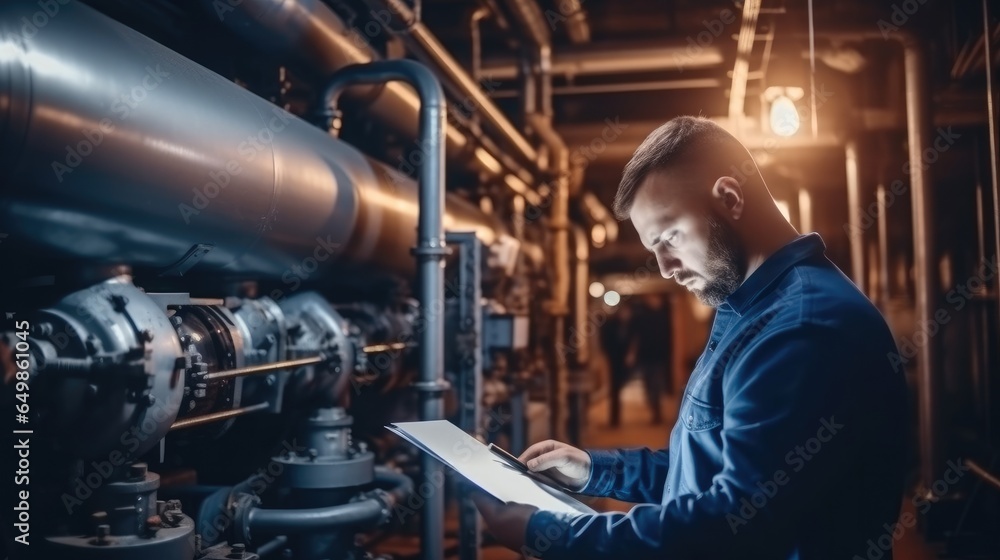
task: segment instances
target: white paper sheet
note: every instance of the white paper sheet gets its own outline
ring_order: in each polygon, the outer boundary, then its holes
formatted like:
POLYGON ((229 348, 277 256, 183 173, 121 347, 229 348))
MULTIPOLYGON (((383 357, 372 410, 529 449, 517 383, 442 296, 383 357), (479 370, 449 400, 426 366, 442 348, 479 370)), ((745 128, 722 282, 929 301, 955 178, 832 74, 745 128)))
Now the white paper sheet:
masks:
POLYGON ((543 510, 566 513, 597 513, 593 509, 560 490, 538 482, 507 465, 485 445, 446 420, 396 423, 386 427, 448 466, 490 494, 506 503, 514 502, 531 505, 543 510))

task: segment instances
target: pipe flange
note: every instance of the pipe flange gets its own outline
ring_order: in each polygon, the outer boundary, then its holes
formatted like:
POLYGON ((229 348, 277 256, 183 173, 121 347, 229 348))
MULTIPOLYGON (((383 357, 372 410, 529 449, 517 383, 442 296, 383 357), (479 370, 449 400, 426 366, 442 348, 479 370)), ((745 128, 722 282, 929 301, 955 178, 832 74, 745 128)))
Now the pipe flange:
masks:
POLYGON ((435 256, 442 257, 450 255, 452 251, 450 247, 442 245, 443 246, 431 247, 415 247, 410 250, 411 254, 418 256, 435 256))
POLYGON ((281 484, 287 488, 324 490, 357 487, 371 483, 374 479, 374 454, 370 452, 362 452, 345 459, 318 457, 314 458, 297 455, 272 457, 273 462, 282 466, 281 484))
POLYGON ((395 505, 395 501, 391 494, 384 490, 380 489, 376 489, 369 492, 363 493, 349 501, 356 502, 372 499, 376 500, 382 507, 380 517, 376 525, 382 525, 390 521, 392 515, 392 511, 395 505))
POLYGON ((260 497, 252 494, 240 493, 233 497, 229 507, 232 512, 233 534, 234 537, 242 537, 244 543, 252 543, 250 531, 250 513, 262 503, 260 497))

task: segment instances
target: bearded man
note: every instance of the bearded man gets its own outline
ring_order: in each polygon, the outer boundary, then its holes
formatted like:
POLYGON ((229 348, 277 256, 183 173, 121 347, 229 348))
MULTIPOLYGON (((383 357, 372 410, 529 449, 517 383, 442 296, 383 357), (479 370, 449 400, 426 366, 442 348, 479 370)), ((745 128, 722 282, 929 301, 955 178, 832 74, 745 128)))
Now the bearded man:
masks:
MULTIPOLYGON (((618 219, 630 219, 645 247, 655 255, 662 275, 675 280, 717 311, 710 337, 681 398, 679 418, 664 449, 583 450, 552 440, 531 445, 520 457, 534 471, 543 472, 582 494, 636 502, 631 511, 581 515, 559 514, 479 496, 476 502, 491 532, 501 544, 528 555, 550 559, 629 558, 765 558, 797 560, 866 558, 870 544, 893 532, 902 499, 906 432, 906 387, 903 374, 892 366, 896 345, 879 311, 825 255, 825 244, 816 233, 800 235, 780 213, 747 149, 720 126, 704 118, 676 117, 650 134, 627 163, 613 206, 618 219)), ((891 551, 879 550, 882 560, 891 559, 891 551)))

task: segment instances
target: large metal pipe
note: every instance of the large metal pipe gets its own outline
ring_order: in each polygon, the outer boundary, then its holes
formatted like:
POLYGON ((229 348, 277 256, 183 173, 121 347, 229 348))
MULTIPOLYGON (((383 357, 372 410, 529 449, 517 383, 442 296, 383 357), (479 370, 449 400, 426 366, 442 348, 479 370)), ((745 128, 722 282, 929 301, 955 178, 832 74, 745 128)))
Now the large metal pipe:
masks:
MULTIPOLYGON (((419 192, 420 198, 417 247, 413 250, 417 258, 420 278, 420 370, 419 381, 414 384, 420 399, 421 420, 441 420, 444 416, 444 392, 449 387, 444 378, 444 319, 439 311, 444 305, 444 259, 447 253, 443 220, 445 196, 445 175, 444 132, 446 108, 444 93, 439 82, 428 68, 411 60, 391 60, 347 67, 333 76, 328 84, 323 98, 331 111, 336 112, 337 100, 347 87, 358 84, 377 84, 400 80, 411 85, 420 96, 420 146, 425 151, 420 170, 419 192)), ((443 559, 443 541, 440 532, 444 522, 444 497, 442 492, 435 492, 426 498, 421 521, 424 537, 421 542, 423 559, 443 559)), ((424 480, 433 487, 443 476, 443 465, 427 453, 421 457, 424 480)))
POLYGON ((360 500, 344 504, 320 508, 298 509, 273 509, 253 508, 247 514, 245 529, 249 534, 244 537, 251 537, 258 532, 265 535, 314 533, 354 526, 374 526, 388 519, 395 506, 408 498, 413 492, 413 482, 406 475, 378 465, 375 469, 375 484, 386 488, 360 500))
MULTIPOLYGON (((927 78, 928 64, 921 37, 907 33, 896 33, 897 37, 903 48, 905 77, 908 144, 912 198, 913 232, 916 287, 916 306, 918 325, 930 324, 939 305, 939 276, 937 258, 932 175, 924 164, 922 158, 923 150, 931 144, 930 130, 931 126, 930 87, 927 78)), ((941 370, 939 361, 941 337, 932 337, 919 349, 918 368, 919 384, 918 397, 920 405, 919 431, 922 443, 921 474, 924 489, 927 493, 944 466, 940 440, 940 406, 942 387, 941 370)))
MULTIPOLYGON (((691 44, 683 40, 656 41, 600 42, 554 51, 552 59, 552 75, 570 77, 672 71, 715 67, 723 64, 725 58, 720 48, 713 45, 693 49, 691 44)), ((514 79, 517 75, 518 58, 509 56, 486 59, 482 64, 483 75, 495 80, 514 79)))
POLYGON ((454 84, 471 105, 479 111, 485 121, 518 156, 523 163, 534 164, 538 155, 535 149, 514 125, 453 57, 424 24, 418 21, 411 9, 401 0, 364 0, 375 16, 385 27, 388 31, 400 35, 411 51, 427 63, 441 72, 450 83, 454 84))
MULTIPOLYGON (((319 72, 328 75, 348 65, 372 62, 380 58, 363 36, 349 27, 341 18, 322 2, 314 0, 244 0, 230 3, 222 13, 216 12, 217 2, 210 0, 202 0, 207 10, 218 15, 224 24, 235 31, 251 43, 271 53, 283 53, 319 72)), ((398 132, 411 138, 417 138, 419 100, 414 91, 400 83, 390 83, 382 87, 357 87, 346 91, 347 95, 366 104, 374 118, 398 132)), ((446 129, 447 154, 452 163, 468 165, 484 176, 501 181, 506 173, 499 153, 476 146, 476 142, 454 126, 448 125, 446 129)), ((502 127, 501 132, 510 131, 513 127, 502 127)))
MULTIPOLYGON (((0 219, 9 238, 0 249, 30 255, 74 257, 92 264, 123 263, 154 269, 193 270, 281 277, 310 259, 321 264, 362 264, 409 276, 415 269, 409 250, 416 242, 418 199, 415 183, 397 171, 371 161, 353 147, 88 7, 71 1, 37 33, 29 37, 22 32, 23 20, 38 11, 34 2, 18 1, 0 6, 0 164, 6 172, 0 191, 0 219)), ((445 226, 450 229, 474 229, 489 244, 504 232, 502 224, 457 197, 449 197, 445 226)))

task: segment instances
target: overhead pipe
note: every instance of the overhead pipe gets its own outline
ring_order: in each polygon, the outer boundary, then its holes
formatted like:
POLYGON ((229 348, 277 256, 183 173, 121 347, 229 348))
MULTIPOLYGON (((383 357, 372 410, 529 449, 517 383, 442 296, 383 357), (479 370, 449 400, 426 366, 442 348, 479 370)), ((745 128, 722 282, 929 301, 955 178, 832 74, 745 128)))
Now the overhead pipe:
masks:
POLYGON ((386 30, 401 37, 411 52, 442 73, 445 78, 457 88, 480 113, 486 122, 500 137, 507 146, 513 150, 524 164, 533 165, 537 160, 538 155, 535 149, 521 133, 462 67, 424 24, 417 20, 411 8, 402 0, 365 0, 366 5, 375 13, 386 30))
MULTIPOLYGON (((333 76, 325 89, 323 100, 332 117, 338 111, 338 99, 349 86, 360 84, 377 84, 400 80, 411 85, 418 93, 420 100, 420 143, 424 156, 419 172, 419 210, 416 255, 418 263, 420 299, 420 376, 414 387, 419 393, 421 420, 441 420, 444 416, 444 392, 450 387, 444 378, 444 321, 439 309, 444 305, 444 259, 448 252, 445 241, 443 220, 445 196, 445 177, 444 132, 446 109, 444 93, 434 74, 424 66, 411 60, 391 60, 348 66, 333 76)), ((444 493, 437 492, 427 497, 421 519, 423 534, 422 544, 423 559, 443 559, 443 544, 440 532, 444 522, 444 493)), ((440 462, 427 453, 421 456, 424 480, 432 486, 443 477, 443 468, 440 462)))
MULTIPOLYGON (((579 84, 559 86, 552 86, 552 95, 579 95, 621 93, 633 93, 643 91, 662 91, 686 89, 714 89, 723 87, 723 81, 716 78, 694 78, 690 79, 659 80, 628 82, 621 82, 594 84, 579 84)), ((496 90, 490 94, 495 99, 515 97, 521 93, 514 90, 496 90)))
MULTIPOLYGON (((683 39, 649 41, 622 41, 591 43, 552 51, 552 75, 569 77, 645 73, 710 68, 723 65, 725 57, 720 47, 713 45, 705 46, 695 53, 691 53, 691 45, 683 39)), ((507 56, 485 59, 482 64, 482 74, 496 80, 514 79, 517 75, 518 57, 507 56)))
MULTIPOLYGON (((350 27, 323 2, 303 0, 242 0, 231 5, 221 22, 250 42, 269 52, 280 51, 326 75, 352 64, 361 64, 379 60, 379 54, 372 49, 364 37, 350 27)), ((393 82, 380 87, 352 87, 345 94, 364 104, 375 118, 396 131, 411 138, 417 138, 419 101, 413 91, 401 83, 393 82)), ((445 134, 448 158, 452 162, 470 166, 482 176, 502 183, 507 173, 519 174, 520 168, 508 166, 501 151, 475 145, 483 143, 467 136, 455 126, 446 125, 445 134)), ((215 15, 215 1, 202 0, 206 10, 215 15)), ((517 133, 515 128, 500 126, 501 134, 517 133)), ((485 105, 477 102, 476 112, 485 105)))
MULTIPOLYGON (((416 242, 418 195, 415 182, 397 171, 370 160, 348 144, 79 2, 67 2, 41 33, 22 43, 18 23, 38 8, 28 0, 0 4, 0 114, 0 164, 6 173, 0 191, 0 221, 9 235, 24 242, 0 244, 0 252, 19 251, 32 258, 74 258, 94 265, 127 264, 139 269, 174 274, 193 272, 280 278, 311 258, 321 266, 317 279, 335 263, 340 270, 356 267, 409 276, 416 270, 408 249, 416 242)), ((445 221, 449 228, 476 231, 489 245, 505 233, 504 225, 456 195, 450 195, 445 221)))

